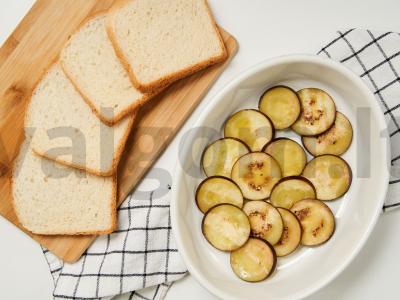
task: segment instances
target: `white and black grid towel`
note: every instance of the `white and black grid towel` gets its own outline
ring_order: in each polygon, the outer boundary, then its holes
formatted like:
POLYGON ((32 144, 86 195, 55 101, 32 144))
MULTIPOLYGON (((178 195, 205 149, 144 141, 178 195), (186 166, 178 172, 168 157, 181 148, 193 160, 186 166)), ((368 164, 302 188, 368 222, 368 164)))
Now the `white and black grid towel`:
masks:
POLYGON ((400 76, 400 34, 393 32, 379 32, 367 30, 353 29, 344 31, 338 31, 335 38, 319 51, 319 54, 340 62, 360 76, 375 96, 376 100, 380 103, 388 125, 388 133, 390 137, 391 151, 391 178, 389 184, 389 189, 383 210, 400 206, 400 76))
MULTIPOLYGON (((79 261, 73 264, 64 264, 48 251, 43 249, 55 282, 54 295, 56 299, 93 299, 104 298, 111 299, 115 294, 117 299, 163 299, 168 289, 170 283, 180 278, 186 273, 186 269, 177 251, 171 231, 171 225, 169 211, 169 187, 167 183, 155 192, 148 192, 147 197, 143 197, 144 192, 131 194, 118 210, 118 230, 110 235, 99 237, 85 253, 79 261)), ((318 53, 340 62, 360 76, 366 83, 382 107, 389 126, 389 134, 391 138, 392 162, 392 174, 388 197, 385 203, 385 208, 395 207, 400 204, 400 70, 400 34, 389 32, 374 32, 362 30, 338 31, 336 37, 318 53)), ((170 175, 173 164, 169 163, 163 172, 170 175)), ((176 157, 168 161, 174 161, 176 157)))
MULTIPOLYGON (((78 262, 72 264, 64 263, 47 250, 43 249, 51 271, 55 284, 53 295, 55 299, 110 299, 115 295, 121 295, 117 299, 163 299, 169 287, 169 283, 181 278, 187 271, 178 253, 172 236, 169 209, 170 184, 160 181, 163 185, 155 191, 148 192, 138 191, 129 195, 118 210, 118 228, 114 233, 100 237, 91 245, 78 262)), ((145 183, 140 185, 140 190, 146 190, 145 183)))

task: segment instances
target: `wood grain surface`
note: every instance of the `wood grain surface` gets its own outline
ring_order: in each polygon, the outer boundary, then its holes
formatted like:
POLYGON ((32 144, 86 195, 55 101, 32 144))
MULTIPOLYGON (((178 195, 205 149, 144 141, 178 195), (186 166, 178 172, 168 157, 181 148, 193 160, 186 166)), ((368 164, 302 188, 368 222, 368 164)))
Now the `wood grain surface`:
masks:
MULTIPOLYGON (((18 223, 12 204, 12 197, 10 187, 10 176, 12 163, 18 153, 19 147, 24 138, 23 118, 26 106, 33 88, 46 68, 55 60, 68 38, 84 19, 100 11, 107 9, 113 4, 114 0, 70 0, 66 1, 54 0, 38 0, 0 49, 0 214, 19 227, 35 240, 66 262, 76 261, 94 240, 96 236, 50 236, 36 235, 25 231, 18 223)), ((234 38, 221 29, 224 41, 229 53, 229 59, 222 64, 213 66, 175 83, 143 107, 134 129, 130 136, 118 170, 119 204, 138 183, 168 145, 188 117, 201 100, 206 92, 235 54, 238 46, 234 38)))

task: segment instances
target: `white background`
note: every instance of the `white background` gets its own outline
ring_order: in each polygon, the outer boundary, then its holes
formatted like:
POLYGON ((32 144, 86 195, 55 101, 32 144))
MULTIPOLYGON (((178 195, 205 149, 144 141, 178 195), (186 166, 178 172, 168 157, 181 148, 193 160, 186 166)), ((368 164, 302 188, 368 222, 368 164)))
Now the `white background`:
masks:
MULTIPOLYGON (((219 24, 237 38, 240 45, 239 53, 219 79, 186 124, 183 130, 189 128, 204 105, 211 99, 213 95, 240 72, 262 60, 275 56, 292 53, 316 53, 331 37, 335 30, 354 27, 395 31, 400 32, 400 2, 396 0, 337 0, 333 1, 313 0, 282 1, 258 0, 209 0, 210 4, 219 24)), ((376 227, 365 247, 349 267, 332 283, 309 299, 391 299, 398 298, 398 284, 400 276, 400 209, 381 216, 376 227)), ((34 299, 51 300, 53 284, 46 262, 39 246, 0 216, 0 298, 18 300, 34 299)), ((0 45, 4 42, 8 36, 33 4, 34 0, 0 0, 0 45)), ((190 275, 174 284, 167 296, 168 300, 177 299, 206 300, 215 298, 202 288, 190 275)), ((175 154, 179 140, 179 135, 160 160, 159 165, 166 166, 172 171, 173 163, 167 158, 175 154)))

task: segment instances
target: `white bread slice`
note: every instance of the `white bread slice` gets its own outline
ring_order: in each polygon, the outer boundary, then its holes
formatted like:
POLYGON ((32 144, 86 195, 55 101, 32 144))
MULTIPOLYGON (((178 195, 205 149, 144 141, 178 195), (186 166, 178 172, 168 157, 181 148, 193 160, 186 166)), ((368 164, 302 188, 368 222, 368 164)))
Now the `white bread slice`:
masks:
POLYGON ((85 22, 70 39, 60 55, 60 60, 63 70, 88 104, 102 121, 111 125, 119 121, 128 114, 131 113, 152 96, 151 94, 144 94, 135 89, 129 78, 128 74, 120 62, 108 37, 105 26, 105 14, 102 13, 85 22), (102 108, 108 108, 106 111, 102 108))
POLYGON ((166 86, 174 81, 189 75, 212 64, 223 61, 227 56, 225 47, 206 0, 124 0, 119 2, 110 9, 107 19, 107 31, 119 57, 126 68, 135 86, 142 92, 150 92, 166 86))
POLYGON ((52 161, 40 157, 33 153, 29 147, 29 142, 25 141, 16 160, 13 168, 12 181, 13 205, 19 221, 22 226, 33 233, 49 235, 58 234, 104 234, 112 232, 116 226, 116 177, 101 177, 89 174, 79 170, 62 166, 52 161))
POLYGON ((34 90, 27 110, 25 122, 26 136, 32 136, 31 148, 38 154, 66 165, 85 170, 96 175, 109 176, 115 173, 116 169, 134 120, 135 115, 130 115, 112 127, 106 125, 94 114, 68 79, 57 62, 50 67, 34 90))

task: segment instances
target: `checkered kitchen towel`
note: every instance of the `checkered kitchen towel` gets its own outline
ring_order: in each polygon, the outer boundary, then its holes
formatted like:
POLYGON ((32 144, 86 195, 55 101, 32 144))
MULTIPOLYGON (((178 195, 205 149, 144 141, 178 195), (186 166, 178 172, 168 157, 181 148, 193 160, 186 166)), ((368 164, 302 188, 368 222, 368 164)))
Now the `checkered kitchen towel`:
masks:
MULTIPOLYGON (((118 231, 110 235, 99 237, 77 263, 71 264, 64 264, 48 251, 44 250, 55 284, 54 295, 56 299, 94 299, 103 298, 110 299, 115 295, 124 294, 113 299, 163 299, 171 282, 180 278, 187 272, 179 256, 172 236, 169 212, 169 186, 167 182, 163 182, 162 188, 146 193, 135 193, 129 196, 119 209, 118 215, 119 221, 118 231)), ((400 79, 400 37, 398 33, 384 32, 380 33, 362 30, 349 30, 342 32, 338 32, 336 37, 318 53, 341 62, 361 77, 375 95, 377 100, 381 104, 389 125, 392 149, 392 175, 388 197, 384 208, 400 205, 400 79)))
POLYGON ((379 32, 367 30, 353 29, 345 31, 338 31, 335 38, 319 51, 319 54, 340 62, 360 76, 374 94, 381 106, 387 121, 391 145, 391 178, 389 184, 389 190, 383 210, 400 206, 400 76, 400 34, 393 32, 379 32))
POLYGON ((118 210, 118 229, 110 235, 98 237, 77 263, 72 264, 64 263, 47 250, 43 248, 55 285, 53 294, 55 299, 149 299, 160 300, 164 298, 170 283, 184 276, 187 270, 178 253, 172 236, 169 209, 170 180, 171 176, 166 172, 158 172, 156 176, 149 173, 148 177, 158 180, 161 186, 152 192, 143 192, 149 190, 148 184, 144 181, 135 193, 130 194, 118 210))

